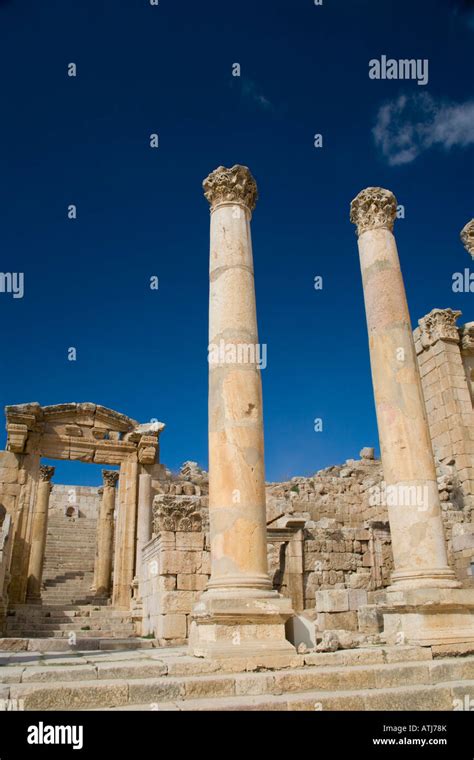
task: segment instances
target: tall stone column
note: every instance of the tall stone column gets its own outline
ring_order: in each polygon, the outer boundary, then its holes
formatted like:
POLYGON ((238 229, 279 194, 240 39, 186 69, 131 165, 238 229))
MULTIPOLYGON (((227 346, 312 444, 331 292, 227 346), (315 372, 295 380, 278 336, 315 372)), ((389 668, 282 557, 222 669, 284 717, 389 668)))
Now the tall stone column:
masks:
POLYGON ((55 466, 40 465, 39 472, 39 481, 37 491, 35 508, 33 515, 31 539, 31 546, 28 569, 27 600, 37 600, 41 598, 41 592, 42 578, 47 532, 49 497, 52 486, 51 481, 55 471, 55 466))
POLYGON ((218 167, 203 183, 205 195, 211 206, 210 243, 209 364, 209 502, 211 561, 211 576, 206 590, 195 608, 190 637, 190 651, 199 656, 220 656, 293 651, 284 634, 284 623, 291 614, 291 603, 272 590, 267 564, 266 518, 262 399, 250 221, 257 197, 256 183, 246 167, 237 165, 229 169, 218 167))
POLYGON ((114 518, 116 486, 119 476, 119 472, 112 470, 102 470, 103 481, 102 498, 97 528, 97 541, 95 575, 95 588, 96 596, 101 597, 108 597, 110 592, 113 550, 114 518))
POLYGON ((144 471, 139 474, 138 485, 138 505, 137 528, 137 537, 136 554, 135 571, 139 582, 142 574, 142 550, 146 543, 151 540, 152 530, 152 487, 151 483, 152 479, 149 472, 144 471))
MULTIPOLYGON (((396 199, 390 191, 380 188, 366 188, 351 203, 351 221, 357 225, 358 239, 368 331, 373 384, 395 567, 387 601, 399 614, 393 627, 422 644, 433 638, 434 615, 425 614, 436 610, 436 601, 440 604, 440 610, 445 612, 450 601, 452 609, 459 583, 448 564, 434 460, 408 308, 395 239, 392 233, 397 207, 396 199)), ((446 619, 445 631, 442 635, 443 622, 440 617, 436 622, 438 639, 462 622, 446 619)), ((474 634, 472 617, 463 623, 463 635, 474 634)))
POLYGON ((116 527, 113 594, 113 605, 118 608, 129 609, 132 597, 132 585, 134 577, 136 545, 137 501, 138 464, 136 457, 132 457, 121 462, 119 484, 119 506, 116 527))

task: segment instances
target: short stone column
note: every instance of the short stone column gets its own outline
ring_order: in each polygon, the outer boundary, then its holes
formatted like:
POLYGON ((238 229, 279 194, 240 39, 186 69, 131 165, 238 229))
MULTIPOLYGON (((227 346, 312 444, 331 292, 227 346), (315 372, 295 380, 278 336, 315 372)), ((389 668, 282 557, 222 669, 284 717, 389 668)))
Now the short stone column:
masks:
POLYGON ((261 356, 258 340, 250 220, 258 196, 255 182, 247 167, 237 165, 229 169, 219 166, 203 183, 205 195, 211 206, 209 345, 209 498, 211 574, 207 589, 195 607, 190 636, 190 651, 199 656, 219 656, 251 654, 269 654, 294 651, 284 635, 284 623, 292 612, 290 602, 272 589, 267 566, 266 515, 264 465, 262 396, 259 360, 261 356))
POLYGON ((39 472, 39 481, 37 491, 35 508, 33 515, 31 539, 31 546, 28 570, 27 597, 27 601, 41 599, 41 594, 42 576, 47 533, 49 498, 52 486, 51 481, 55 471, 55 466, 40 465, 39 472))
POLYGON ((112 470, 102 470, 103 481, 102 498, 97 526, 97 541, 95 575, 95 592, 97 597, 108 597, 110 593, 113 551, 114 519, 116 487, 120 472, 112 470))
POLYGON ((468 637, 474 634, 472 615, 462 620, 468 600, 455 594, 460 585, 448 563, 434 460, 408 308, 395 239, 392 233, 397 207, 396 199, 390 191, 380 188, 366 188, 351 203, 351 221, 357 225, 359 250, 368 330, 372 376, 395 567, 387 599, 397 613, 396 624, 391 618, 390 625, 417 643, 433 643, 434 639, 445 640, 451 628, 451 638, 456 635, 455 627, 462 626, 462 635, 468 637), (447 613, 449 603, 452 611, 456 606, 456 597, 460 606, 456 620, 447 613), (437 610, 437 602, 445 620, 429 613, 437 610))
POLYGON ((143 565, 142 558, 142 551, 144 546, 150 541, 152 534, 152 478, 150 473, 146 472, 140 472, 138 480, 138 503, 137 526, 137 537, 136 552, 135 571, 139 584, 142 578, 142 569, 143 565))

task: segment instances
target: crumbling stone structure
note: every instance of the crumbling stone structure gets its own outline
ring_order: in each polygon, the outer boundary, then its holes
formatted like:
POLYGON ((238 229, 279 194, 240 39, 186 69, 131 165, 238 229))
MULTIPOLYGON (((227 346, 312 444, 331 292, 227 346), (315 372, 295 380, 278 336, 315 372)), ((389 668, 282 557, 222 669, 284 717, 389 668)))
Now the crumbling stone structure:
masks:
POLYGON ((90 403, 41 406, 35 403, 7 407, 7 451, 0 453, 0 628, 8 630, 8 617, 16 615, 14 630, 28 621, 28 631, 49 612, 45 603, 56 592, 44 588, 43 568, 48 549, 48 525, 52 518, 59 538, 63 524, 91 543, 83 554, 91 563, 83 572, 91 579, 89 605, 103 605, 96 618, 119 619, 118 631, 156 638, 161 646, 190 643, 192 653, 203 657, 295 653, 291 644, 312 647, 326 637, 347 634, 369 638, 402 633, 417 643, 471 640, 474 578, 474 430, 473 405, 474 323, 457 326, 458 311, 437 308, 421 319, 412 335, 393 231, 396 202, 390 191, 368 187, 353 201, 352 220, 357 224, 382 458, 377 461, 373 448, 363 448, 358 459, 283 483, 264 483, 261 385, 257 356, 241 349, 258 343, 249 220, 256 201, 256 185, 247 168, 238 166, 216 169, 203 184, 211 207, 211 296, 210 345, 219 347, 210 363, 210 475, 188 460, 176 476, 159 463, 159 439, 163 423, 142 424, 114 411, 90 403), (54 468, 41 458, 95 462, 120 469, 103 469, 103 487, 54 486, 54 468), (234 351, 220 351, 222 342, 234 351))
POLYGON ((161 422, 143 426, 124 415, 91 403, 65 404, 41 407, 37 402, 6 407, 7 433, 7 450, 0 455, 0 501, 11 519, 12 540, 8 560, 8 604, 19 604, 39 600, 41 585, 41 571, 44 555, 50 487, 53 468, 41 464, 41 458, 78 460, 119 466, 120 480, 115 535, 115 551, 113 589, 113 602, 116 607, 128 609, 130 605, 135 564, 136 542, 135 538, 137 501, 140 473, 150 477, 162 475, 163 469, 158 463, 159 435, 164 426, 161 422))

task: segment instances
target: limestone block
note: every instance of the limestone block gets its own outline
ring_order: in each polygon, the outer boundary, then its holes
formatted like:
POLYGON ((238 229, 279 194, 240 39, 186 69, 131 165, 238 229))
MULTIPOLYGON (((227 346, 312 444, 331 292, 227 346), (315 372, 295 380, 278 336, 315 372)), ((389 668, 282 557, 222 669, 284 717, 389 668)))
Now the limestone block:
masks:
POLYGON ((318 613, 316 623, 317 627, 319 631, 340 629, 358 631, 358 619, 356 611, 349 611, 347 612, 318 613))
POLYGON ((325 590, 316 592, 316 610, 319 612, 344 612, 349 610, 349 592, 344 589, 339 589, 337 590, 325 590))
POLYGON ((13 652, 26 651, 28 646, 28 639, 20 638, 0 638, 0 651, 5 652, 13 652))
POLYGON ((17 467, 0 467, 0 483, 16 483, 18 479, 18 472, 19 472, 17 467))
MULTIPOLYGON (((162 576, 158 576, 155 582, 157 591, 174 591, 177 587, 177 577, 174 575, 166 575, 162 576)), ((195 576, 189 576, 192 577, 197 577, 195 576)))
POLYGON ((367 604, 358 608, 358 628, 361 633, 374 634, 381 632, 383 628, 383 617, 379 609, 376 605, 367 605, 367 604))
POLYGON ((177 591, 164 592, 161 596, 159 602, 160 611, 165 614, 172 613, 181 613, 190 614, 196 597, 196 593, 192 591, 177 590, 177 591))
POLYGON ((199 561, 199 552, 189 552, 173 550, 165 550, 161 552, 159 559, 159 575, 176 574, 188 574, 197 572, 199 561))
POLYGON ((204 551, 200 554, 201 558, 201 562, 199 572, 209 576, 211 573, 211 556, 209 551, 204 551))
POLYGON ((170 639, 181 638, 185 638, 187 633, 186 618, 186 614, 169 614, 165 615, 158 615, 156 633, 157 638, 170 639))
POLYGON ((0 451, 0 468, 19 468, 19 457, 15 453, 8 451, 0 451))
POLYGON ((349 606, 349 610, 358 610, 362 606, 367 604, 367 591, 363 589, 349 589, 348 592, 349 606))
POLYGON ((16 483, 10 483, 8 484, 4 484, 2 488, 2 496, 15 496, 20 494, 21 490, 21 485, 16 483))
POLYGON ((106 702, 118 706, 128 704, 128 686, 127 682, 117 679, 116 681, 96 682, 90 680, 83 683, 79 682, 76 686, 59 683, 38 683, 11 685, 10 696, 13 699, 24 699, 25 710, 72 710, 84 708, 102 707, 106 702))
POLYGON ((184 550, 195 550, 202 551, 204 543, 204 535, 201 531, 189 532, 177 531, 175 535, 176 539, 176 548, 184 550))
POLYGON ((200 591, 204 590, 204 589, 207 584, 208 580, 208 576, 204 574, 178 574, 177 579, 177 587, 179 590, 200 591))

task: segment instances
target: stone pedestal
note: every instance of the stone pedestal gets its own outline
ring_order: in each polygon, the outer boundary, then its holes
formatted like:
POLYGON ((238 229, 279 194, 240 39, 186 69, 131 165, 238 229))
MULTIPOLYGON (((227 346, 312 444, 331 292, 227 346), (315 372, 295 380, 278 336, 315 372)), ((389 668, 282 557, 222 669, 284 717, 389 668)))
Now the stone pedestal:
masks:
POLYGON ((238 657, 246 658, 271 657, 296 653, 294 647, 285 639, 285 623, 293 614, 291 600, 283 598, 276 592, 270 593, 264 592, 252 598, 248 590, 245 595, 240 591, 233 596, 230 591, 218 594, 210 590, 204 593, 194 608, 189 641, 191 653, 196 656, 217 658, 238 657))
POLYGON ((284 623, 292 613, 290 602, 272 589, 267 566, 266 525, 262 398, 259 359, 262 355, 258 340, 250 220, 258 196, 255 182, 247 167, 235 166, 230 169, 219 167, 203 183, 206 197, 211 205, 209 343, 209 503, 211 554, 211 576, 208 586, 195 607, 189 638, 191 652, 198 656, 240 656, 254 653, 293 652, 293 648, 285 637, 284 623))
POLYGON ((424 646, 435 646, 445 644, 474 643, 474 589, 444 589, 424 588, 398 591, 394 589, 386 591, 384 600, 380 607, 384 622, 384 632, 387 638, 387 643, 406 643, 424 646))
POLYGON ((95 576, 95 592, 98 597, 108 597, 110 592, 113 550, 114 519, 115 501, 115 487, 119 477, 119 472, 111 470, 103 470, 102 473, 104 481, 100 511, 97 528, 97 542, 95 576))
POLYGON ((48 512, 50 491, 52 486, 51 479, 55 472, 55 468, 51 466, 41 465, 39 469, 39 480, 32 526, 31 543, 28 572, 27 597, 27 602, 38 601, 41 597, 41 592, 42 578, 47 532, 48 512))
POLYGON ((387 593, 385 615, 396 614, 401 631, 413 642, 416 637, 428 641, 427 631, 432 627, 435 600, 442 598, 443 620, 439 631, 449 629, 449 603, 454 611, 450 626, 464 636, 469 636, 472 629, 472 610, 465 600, 470 591, 463 592, 463 605, 457 604, 459 583, 448 563, 433 453, 405 292, 395 240, 392 231, 398 203, 392 193, 381 188, 366 188, 351 203, 351 219, 357 226, 373 383, 383 469, 387 492, 391 496, 387 501, 395 569, 392 575, 392 585, 387 593), (394 600, 398 600, 397 613, 393 612, 394 600), (416 599, 424 600, 417 606, 416 599))

